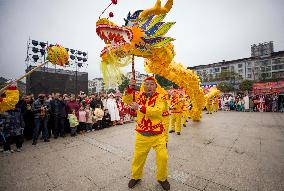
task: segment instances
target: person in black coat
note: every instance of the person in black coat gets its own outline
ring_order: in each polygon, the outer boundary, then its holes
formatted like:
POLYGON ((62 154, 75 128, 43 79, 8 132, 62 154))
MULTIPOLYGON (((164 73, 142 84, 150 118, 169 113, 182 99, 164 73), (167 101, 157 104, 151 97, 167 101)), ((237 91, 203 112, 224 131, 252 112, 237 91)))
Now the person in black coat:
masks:
POLYGON ((104 115, 102 121, 102 128, 107 128, 113 125, 112 124, 112 123, 109 112, 108 113, 108 109, 105 109, 104 111, 104 115))
POLYGON ((65 137, 65 132, 64 130, 66 114, 66 109, 64 101, 62 96, 60 93, 56 93, 54 99, 50 101, 50 114, 52 115, 54 122, 54 136, 55 140, 60 134, 61 137, 65 137))
POLYGON ((24 132, 24 136, 27 140, 31 140, 33 138, 34 120, 34 115, 32 111, 32 107, 33 101, 32 101, 30 96, 28 95, 24 97, 24 101, 21 104, 21 110, 23 117, 25 125, 24 132))
POLYGON ((95 108, 99 108, 103 109, 103 104, 99 95, 98 95, 90 101, 90 106, 94 111, 95 108))

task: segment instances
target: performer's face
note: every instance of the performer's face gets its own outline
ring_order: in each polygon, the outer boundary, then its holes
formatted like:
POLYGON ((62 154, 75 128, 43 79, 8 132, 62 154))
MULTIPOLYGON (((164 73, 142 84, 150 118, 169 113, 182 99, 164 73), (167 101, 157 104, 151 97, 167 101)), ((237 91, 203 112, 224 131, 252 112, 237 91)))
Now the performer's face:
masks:
POLYGON ((156 90, 156 85, 155 81, 151 80, 146 80, 144 83, 144 85, 145 93, 149 95, 147 96, 150 96, 154 94, 156 90))

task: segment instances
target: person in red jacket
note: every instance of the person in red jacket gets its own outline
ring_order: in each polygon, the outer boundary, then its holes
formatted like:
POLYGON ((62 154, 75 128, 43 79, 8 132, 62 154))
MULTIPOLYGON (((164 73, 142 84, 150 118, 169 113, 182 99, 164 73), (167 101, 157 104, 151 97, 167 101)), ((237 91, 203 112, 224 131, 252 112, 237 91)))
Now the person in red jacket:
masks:
MULTIPOLYGON (((71 100, 67 101, 66 106, 66 110, 67 114, 72 114, 73 110, 74 110, 76 114, 77 114, 80 107, 78 102, 76 101, 75 96, 74 94, 71 94, 70 99, 71 100)), ((77 116, 78 118, 78 115, 77 116)))

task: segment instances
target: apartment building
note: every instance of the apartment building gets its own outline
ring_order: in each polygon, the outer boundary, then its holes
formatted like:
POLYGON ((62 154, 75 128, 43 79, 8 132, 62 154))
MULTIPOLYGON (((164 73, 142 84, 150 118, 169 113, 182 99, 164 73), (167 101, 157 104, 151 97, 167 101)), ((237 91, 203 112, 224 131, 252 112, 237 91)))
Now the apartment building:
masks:
POLYGON ((216 77, 222 73, 229 72, 233 72, 238 75, 239 78, 235 80, 255 80, 257 81, 269 79, 284 79, 284 51, 274 52, 273 42, 267 42, 263 43, 251 45, 251 57, 247 58, 243 58, 229 61, 222 60, 224 61, 206 65, 202 65, 191 67, 187 67, 190 69, 195 71, 202 81, 216 81, 216 77))

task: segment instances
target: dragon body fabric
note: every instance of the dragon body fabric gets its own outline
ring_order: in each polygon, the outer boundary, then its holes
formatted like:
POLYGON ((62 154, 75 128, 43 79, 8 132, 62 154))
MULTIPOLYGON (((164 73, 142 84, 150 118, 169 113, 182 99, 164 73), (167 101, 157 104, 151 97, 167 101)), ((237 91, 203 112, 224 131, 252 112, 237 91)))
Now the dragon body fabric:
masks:
POLYGON ((15 86, 12 86, 10 87, 4 91, 4 93, 5 97, 0 97, 0 114, 12 109, 14 109, 16 104, 18 103, 19 99, 19 92, 16 88, 15 86))
POLYGON ((173 4, 173 0, 169 0, 162 8, 160 0, 157 1, 154 7, 147 10, 138 10, 132 14, 128 13, 124 26, 119 26, 112 22, 106 18, 100 18, 96 23, 96 31, 99 37, 107 44, 101 53, 101 68, 104 80, 106 85, 111 84, 117 84, 121 83, 121 75, 120 68, 126 66, 131 63, 131 57, 132 55, 145 58, 144 66, 146 71, 150 73, 157 74, 175 83, 189 95, 192 103, 191 118, 192 120, 199 121, 205 104, 204 92, 200 86, 200 81, 197 75, 193 71, 186 69, 183 65, 176 63, 173 59, 175 55, 174 47, 172 43, 175 39, 165 36, 168 31, 176 22, 165 22, 163 21, 166 15, 171 9, 173 4))

